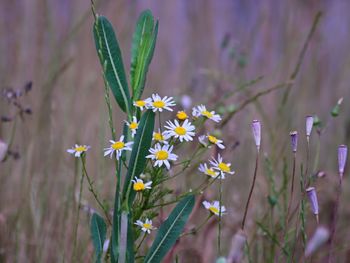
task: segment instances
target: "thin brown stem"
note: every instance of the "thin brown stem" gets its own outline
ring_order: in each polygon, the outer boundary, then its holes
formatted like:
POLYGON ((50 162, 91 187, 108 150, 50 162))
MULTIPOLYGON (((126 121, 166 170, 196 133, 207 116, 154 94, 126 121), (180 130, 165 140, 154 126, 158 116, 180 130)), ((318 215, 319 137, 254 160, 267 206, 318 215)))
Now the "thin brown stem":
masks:
POLYGON ((333 214, 334 214, 334 218, 332 222, 331 227, 329 243, 329 249, 328 258, 327 262, 330 263, 334 262, 333 259, 333 251, 335 235, 336 230, 336 226, 338 219, 338 211, 342 189, 342 175, 340 175, 339 178, 339 182, 337 192, 336 201, 333 214))
POLYGON ((259 162, 259 152, 257 149, 256 160, 254 174, 253 181, 250 190, 247 202, 245 208, 244 216, 242 221, 241 228, 243 230, 244 230, 246 218, 249 206, 249 205, 252 195, 254 188, 257 175, 258 166, 259 162))
POLYGON ((291 207, 293 198, 294 190, 295 171, 296 163, 296 154, 294 151, 293 156, 293 160, 292 177, 291 188, 290 193, 290 197, 287 211, 286 220, 286 230, 288 225, 288 220, 291 207))

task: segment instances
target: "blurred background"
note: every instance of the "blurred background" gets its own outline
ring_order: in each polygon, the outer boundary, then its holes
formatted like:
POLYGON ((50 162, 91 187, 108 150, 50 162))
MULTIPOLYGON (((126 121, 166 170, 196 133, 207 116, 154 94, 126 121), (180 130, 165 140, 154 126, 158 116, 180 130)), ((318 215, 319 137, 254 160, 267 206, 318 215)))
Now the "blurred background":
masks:
MULTIPOLYGON (((96 2, 97 13, 107 16, 114 26, 122 50, 125 67, 128 72, 130 61, 130 48, 134 27, 139 13, 148 7, 160 23, 156 50, 149 72, 144 97, 156 91, 162 96, 174 96, 180 105, 184 95, 191 96, 193 106, 204 102, 224 115, 254 94, 290 80, 316 15, 321 10, 322 15, 310 40, 302 63, 285 102, 286 86, 270 92, 250 104, 234 116, 226 126, 216 130, 228 147, 223 156, 232 163, 236 174, 225 181, 225 205, 229 211, 224 223, 224 253, 228 252, 230 240, 240 223, 254 168, 254 146, 250 126, 252 119, 260 119, 263 124, 263 159, 247 225, 254 226, 253 217, 259 218, 268 205, 269 183, 265 174, 268 169, 279 185, 283 167, 292 168, 288 133, 292 130, 299 130, 300 139, 297 171, 305 155, 305 115, 316 114, 327 127, 320 137, 315 132, 311 141, 311 167, 313 172, 324 171, 326 176, 319 180, 318 191, 321 210, 320 221, 327 226, 331 221, 337 181, 337 145, 350 143, 349 87, 350 79, 350 16, 350 2, 341 0, 327 1, 298 0, 276 1, 233 0, 151 1, 104 0, 96 2), (339 118, 330 118, 330 111, 342 96, 344 100, 339 118)), ((110 138, 101 69, 95 49, 92 33, 93 17, 90 10, 90 0, 48 0, 1 0, 0 5, 0 85, 3 94, 0 100, 0 139, 11 144, 11 154, 0 165, 0 262, 69 262, 73 238, 72 227, 75 216, 75 197, 77 190, 77 176, 75 160, 65 152, 76 142, 93 146, 88 155, 88 169, 102 198, 111 205, 114 191, 114 179, 111 162, 102 157, 102 150, 110 138), (4 94, 11 89, 20 90, 31 80, 33 88, 19 99, 24 110, 22 118, 11 119, 20 109, 10 103, 4 94)), ((350 262, 348 219, 350 211, 346 201, 350 198, 349 182, 346 174, 337 234, 339 262, 350 262)), ((215 236, 205 244, 189 242, 197 237, 190 237, 178 251, 179 255, 190 253, 191 262, 212 262, 216 255, 215 236)), ((92 246, 89 238, 88 213, 82 213, 79 231, 79 248, 82 262, 91 262, 92 246)), ((83 197, 85 203, 97 208, 86 187, 83 197)), ((197 174, 194 169, 193 180, 183 180, 182 189, 196 183, 197 174)), ((117 124, 124 119, 113 100, 117 124)), ((316 227, 309 212, 308 230, 311 234, 316 227)), ((212 198, 216 197, 215 189, 207 194, 212 198)))

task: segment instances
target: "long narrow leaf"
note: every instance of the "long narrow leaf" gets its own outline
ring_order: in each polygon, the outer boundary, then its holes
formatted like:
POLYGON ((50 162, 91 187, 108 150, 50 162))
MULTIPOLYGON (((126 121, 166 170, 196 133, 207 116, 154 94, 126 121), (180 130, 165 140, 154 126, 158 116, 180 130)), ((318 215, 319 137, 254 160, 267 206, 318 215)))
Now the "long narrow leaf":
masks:
POLYGON ((148 154, 152 139, 154 127, 154 123, 155 115, 151 110, 147 110, 141 118, 139 126, 136 133, 134 142, 129 163, 128 167, 129 167, 125 181, 124 185, 123 194, 123 200, 126 201, 125 206, 130 207, 136 193, 131 189, 132 183, 133 178, 137 177, 143 172, 146 162, 146 155, 148 154))
POLYGON ((138 100, 141 96, 145 85, 147 72, 150 64, 153 57, 157 36, 158 32, 158 20, 154 26, 154 19, 152 14, 150 10, 146 10, 140 14, 138 19, 133 37, 131 53, 131 61, 130 76, 131 84, 133 91, 133 96, 134 100, 138 100))
POLYGON ((95 212, 92 216, 90 226, 91 235, 95 250, 96 262, 101 262, 101 256, 103 253, 103 247, 106 236, 107 227, 105 223, 103 218, 96 213, 95 212))
POLYGON ((173 210, 166 221, 163 223, 157 233, 155 240, 152 245, 144 261, 146 263, 160 263, 161 261, 174 244, 183 230, 184 227, 193 208, 195 201, 195 197, 192 195, 190 195, 181 200, 173 210))
POLYGON ((105 76, 115 98, 121 109, 129 115, 130 115, 130 104, 131 102, 125 72, 122 57, 118 42, 115 35, 113 28, 110 22, 106 18, 102 16, 98 16, 94 24, 94 30, 93 28, 95 43, 96 47, 105 76))

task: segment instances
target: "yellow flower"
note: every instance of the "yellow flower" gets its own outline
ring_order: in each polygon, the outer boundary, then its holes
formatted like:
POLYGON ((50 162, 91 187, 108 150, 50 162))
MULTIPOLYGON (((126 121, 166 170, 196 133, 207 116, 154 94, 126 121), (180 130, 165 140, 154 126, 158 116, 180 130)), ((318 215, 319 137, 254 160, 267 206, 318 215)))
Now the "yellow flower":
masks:
POLYGON ((184 120, 188 118, 188 116, 185 111, 178 111, 176 115, 176 117, 180 120, 184 120))

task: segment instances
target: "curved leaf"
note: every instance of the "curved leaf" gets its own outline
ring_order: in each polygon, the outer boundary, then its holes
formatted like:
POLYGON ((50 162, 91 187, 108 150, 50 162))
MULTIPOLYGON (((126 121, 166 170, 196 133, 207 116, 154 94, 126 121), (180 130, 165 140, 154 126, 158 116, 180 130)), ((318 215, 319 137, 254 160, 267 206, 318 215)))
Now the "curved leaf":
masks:
POLYGON ((146 80, 146 76, 148 71, 149 66, 153 57, 156 42, 158 31, 158 20, 154 27, 154 19, 152 14, 150 10, 146 10, 141 13, 138 19, 133 37, 131 53, 131 57, 130 80, 133 91, 133 99, 138 100, 141 96, 143 92, 146 80))
POLYGON ((143 171, 145 167, 146 163, 146 156, 149 152, 149 147, 150 149, 153 134, 154 126, 155 114, 152 110, 148 110, 142 116, 136 133, 132 150, 130 160, 128 166, 129 168, 125 180, 123 192, 124 201, 126 201, 126 206, 130 207, 135 195, 135 191, 131 190, 132 182, 133 178, 138 177, 143 171))
POLYGON ((113 28, 110 22, 106 18, 102 16, 98 16, 94 24, 94 30, 93 28, 95 43, 96 47, 104 73, 106 79, 118 104, 123 111, 130 115, 130 101, 131 103, 125 72, 121 53, 118 42, 115 35, 113 28))
POLYGON ((155 240, 152 245, 148 253, 145 258, 144 263, 160 263, 166 254, 171 248, 175 243, 182 231, 186 223, 195 203, 195 197, 192 195, 190 195, 181 200, 173 210, 166 221, 161 225, 157 233, 155 240))
POLYGON ((95 248, 96 263, 97 262, 101 262, 101 256, 103 253, 103 246, 105 241, 107 228, 103 218, 96 213, 94 213, 91 219, 90 228, 93 244, 95 248))

